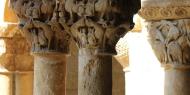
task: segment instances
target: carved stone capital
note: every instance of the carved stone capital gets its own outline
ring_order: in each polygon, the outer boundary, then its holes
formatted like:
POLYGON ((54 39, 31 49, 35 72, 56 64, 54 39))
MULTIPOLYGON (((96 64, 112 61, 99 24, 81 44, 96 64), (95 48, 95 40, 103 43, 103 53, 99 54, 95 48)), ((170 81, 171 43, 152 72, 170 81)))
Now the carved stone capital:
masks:
POLYGON ((69 17, 68 19, 62 20, 59 22, 64 26, 66 30, 70 31, 71 34, 73 38, 77 44, 79 48, 85 48, 98 50, 97 51, 98 54, 116 54, 115 46, 119 39, 125 35, 127 31, 131 30, 134 26, 133 19, 132 19, 134 14, 140 9, 140 0, 119 0, 121 1, 113 0, 79 0, 81 1, 75 0, 67 0, 65 3, 65 12, 68 13, 69 17))
POLYGON ((157 57, 162 64, 171 64, 174 66, 190 65, 190 26, 190 19, 182 19, 178 20, 169 20, 153 21, 149 21, 147 25, 148 25, 147 27, 150 39, 150 41, 152 45, 152 47, 157 57))
POLYGON ((188 0, 143 0, 142 3, 142 7, 140 11, 139 10, 139 15, 145 19, 148 20, 154 20, 171 19, 178 19, 189 18, 190 16, 190 5, 189 7, 190 1, 188 0))
POLYGON ((133 19, 133 15, 139 10, 141 6, 140 4, 140 0, 11 0, 11 5, 20 20, 20 27, 23 32, 29 41, 32 45, 33 52, 54 51, 59 51, 64 52, 68 51, 68 40, 69 36, 72 36, 79 48, 84 48, 97 49, 99 53, 107 53, 116 54, 115 46, 117 42, 127 31, 131 30, 134 26, 133 19))
POLYGON ((35 53, 42 53, 55 52, 68 53, 69 49, 69 46, 70 36, 61 25, 59 22, 59 12, 55 9, 59 9, 56 7, 58 6, 56 0, 11 0, 11 6, 18 17, 20 22, 19 23, 19 27, 22 32, 32 47, 32 52, 35 53))

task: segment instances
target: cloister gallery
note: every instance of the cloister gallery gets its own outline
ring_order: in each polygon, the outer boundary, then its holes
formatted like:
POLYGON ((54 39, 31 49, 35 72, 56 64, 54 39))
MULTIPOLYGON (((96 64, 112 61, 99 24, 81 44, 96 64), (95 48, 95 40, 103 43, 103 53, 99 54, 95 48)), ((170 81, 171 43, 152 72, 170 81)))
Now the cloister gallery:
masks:
POLYGON ((190 8, 190 0, 0 0, 0 95, 190 95, 190 8))

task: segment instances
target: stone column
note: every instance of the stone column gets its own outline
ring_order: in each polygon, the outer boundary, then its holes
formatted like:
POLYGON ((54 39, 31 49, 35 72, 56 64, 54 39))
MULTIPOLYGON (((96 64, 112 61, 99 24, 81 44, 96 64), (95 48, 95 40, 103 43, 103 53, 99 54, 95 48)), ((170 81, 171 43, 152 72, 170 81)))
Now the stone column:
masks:
POLYGON ((190 33, 190 19, 188 19, 190 16, 189 6, 190 2, 189 0, 160 0, 157 2, 153 0, 147 0, 142 2, 143 6, 140 15, 147 20, 147 25, 146 27, 149 34, 149 36, 150 42, 155 53, 158 59, 162 64, 162 65, 165 69, 165 95, 189 95, 190 93, 189 88, 190 90, 190 76, 189 78, 190 66, 190 45, 189 41, 190 33))
POLYGON ((70 37, 66 31, 64 29, 59 22, 60 16, 59 10, 61 6, 59 8, 59 5, 58 0, 49 0, 51 1, 43 0, 32 0, 28 1, 24 0, 11 0, 10 2, 12 8, 18 17, 20 22, 18 26, 26 38, 28 42, 31 46, 31 52, 34 57, 34 95, 65 95, 65 88, 66 66, 66 55, 68 54, 70 37))
POLYGON ((76 43, 79 49, 79 60, 78 93, 80 95, 112 95, 112 55, 116 54, 115 46, 119 39, 125 35, 127 31, 131 30, 134 26, 133 19, 132 21, 133 16, 140 8, 140 0, 122 0, 118 1, 102 0, 93 1, 89 0, 84 0, 73 2, 73 0, 69 0, 64 2, 66 10, 62 11, 62 16, 65 17, 63 14, 68 12, 69 18, 61 19, 59 20, 63 27, 69 32, 73 39, 76 43))
POLYGON ((112 95, 112 56, 110 55, 95 55, 93 49, 80 49, 79 51, 79 55, 78 80, 78 94, 81 95, 112 95))
POLYGON ((34 95, 65 95, 65 90, 66 68, 66 56, 65 54, 53 53, 44 54, 42 53, 35 53, 34 56, 34 90, 34 95))

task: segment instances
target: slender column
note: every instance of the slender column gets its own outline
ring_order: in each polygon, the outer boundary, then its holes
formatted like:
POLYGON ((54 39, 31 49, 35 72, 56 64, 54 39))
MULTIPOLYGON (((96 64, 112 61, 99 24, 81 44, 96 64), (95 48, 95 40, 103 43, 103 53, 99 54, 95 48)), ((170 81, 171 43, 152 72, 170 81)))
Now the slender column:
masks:
POLYGON ((34 67, 34 95, 65 95, 65 87, 66 69, 66 55, 60 54, 53 54, 49 53, 51 54, 34 54, 34 60, 35 58, 34 67))
POLYGON ((176 68, 175 67, 167 68, 165 71, 165 95, 189 95, 190 91, 189 92, 190 86, 190 75, 189 77, 190 71, 190 67, 188 66, 184 66, 186 67, 176 68))
POLYGON ((179 20, 164 20, 152 22, 149 22, 149 25, 155 27, 151 27, 147 30, 150 34, 150 40, 153 48, 157 57, 162 64, 162 65, 165 69, 165 95, 189 95, 190 83, 189 78, 190 80, 189 74, 190 70, 189 66, 190 58, 189 49, 190 51, 189 36, 189 26, 190 20, 188 19, 183 19, 179 20))
POLYGON ((80 49, 79 52, 79 63, 78 86, 79 87, 78 94, 81 95, 89 95, 90 92, 90 95, 112 95, 112 56, 110 55, 96 55, 94 54, 94 50, 86 49, 80 49))
POLYGON ((165 95, 189 95, 190 93, 189 88, 190 90, 190 75, 189 77, 190 70, 189 66, 190 58, 190 45, 189 41, 190 33, 190 19, 188 19, 190 16, 189 6, 190 2, 189 0, 160 0, 156 1, 152 0, 146 0, 142 1, 142 10, 140 11, 140 15, 147 20, 147 25, 146 27, 148 31, 149 35, 150 42, 155 53, 158 59, 161 63, 162 65, 165 69, 165 95))
POLYGON ((83 0, 75 2, 69 0, 65 2, 65 12, 68 12, 70 17, 68 20, 59 20, 62 25, 66 30, 70 31, 70 34, 76 43, 79 48, 79 64, 78 95, 112 95, 112 55, 116 54, 115 46, 119 39, 125 35, 127 31, 131 30, 133 28, 134 24, 132 19, 134 14, 139 10, 140 6, 140 0, 122 0, 118 1, 102 0, 95 1, 87 0, 83 0))
POLYGON ((11 6, 18 17, 20 22, 19 23, 19 27, 22 31, 27 40, 30 44, 32 48, 31 51, 35 61, 34 62, 34 95, 65 95, 65 91, 66 65, 66 55, 68 54, 69 48, 69 42, 70 36, 66 33, 64 29, 59 22, 60 17, 59 15, 60 13, 58 0, 49 0, 51 1, 43 0, 28 0, 30 1, 22 0, 11 0, 11 6))

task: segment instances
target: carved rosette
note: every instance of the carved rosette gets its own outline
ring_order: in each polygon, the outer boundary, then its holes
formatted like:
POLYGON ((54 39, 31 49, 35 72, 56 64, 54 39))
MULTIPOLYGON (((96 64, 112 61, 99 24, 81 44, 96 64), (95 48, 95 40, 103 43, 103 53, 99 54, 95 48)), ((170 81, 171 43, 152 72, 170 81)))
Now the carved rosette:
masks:
POLYGON ((32 52, 35 53, 44 53, 53 52, 68 53, 69 49, 70 35, 67 33, 66 32, 64 28, 59 22, 60 17, 59 16, 58 5, 56 0, 10 0, 11 6, 18 17, 19 19, 19 25, 18 25, 24 35, 32 47, 32 52))
POLYGON ((152 47, 157 57, 161 63, 167 65, 167 64, 171 64, 174 66, 183 66, 190 65, 190 26, 190 19, 181 19, 179 20, 167 20, 155 21, 151 21, 147 22, 148 24, 147 28, 150 35, 150 41, 152 45, 152 47))

